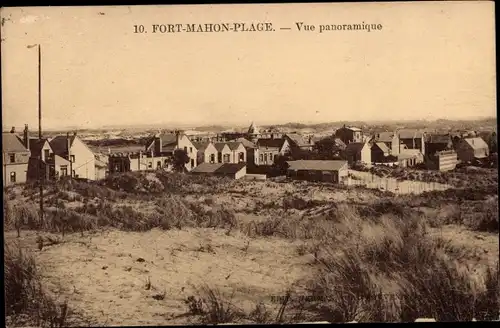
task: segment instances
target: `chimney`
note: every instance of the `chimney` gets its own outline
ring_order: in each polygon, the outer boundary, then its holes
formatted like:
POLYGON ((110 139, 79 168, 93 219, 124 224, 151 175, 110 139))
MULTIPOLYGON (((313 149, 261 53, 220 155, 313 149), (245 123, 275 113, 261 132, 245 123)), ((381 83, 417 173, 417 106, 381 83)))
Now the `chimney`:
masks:
POLYGON ((23 139, 25 147, 29 150, 30 148, 29 144, 30 142, 29 137, 29 133, 28 126, 26 123, 25 126, 23 134, 23 139))
POLYGON ((70 158, 70 146, 71 148, 70 135, 68 131, 66 138, 67 136, 67 144, 66 142, 68 157, 68 161, 70 158))
POLYGON ((71 145, 71 141, 70 136, 68 131, 67 136, 67 149, 68 157, 70 168, 69 172, 68 172, 70 177, 73 177, 73 172, 72 168, 71 151, 70 152, 71 145))
POLYGON ((12 127, 10 133, 15 133, 15 127, 12 127))
POLYGON ((176 139, 176 145, 178 148, 180 134, 179 130, 177 130, 175 131, 176 139))

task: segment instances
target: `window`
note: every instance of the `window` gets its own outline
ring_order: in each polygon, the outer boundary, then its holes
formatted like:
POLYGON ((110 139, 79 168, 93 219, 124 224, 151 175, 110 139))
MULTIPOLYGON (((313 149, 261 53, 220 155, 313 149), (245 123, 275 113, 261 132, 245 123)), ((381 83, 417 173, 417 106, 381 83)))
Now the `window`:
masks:
POLYGON ((185 145, 184 150, 187 154, 187 147, 185 145))
POLYGON ((10 175, 10 181, 11 183, 15 183, 16 181, 16 172, 11 172, 10 175))
POLYGON ((157 168, 160 169, 161 167, 161 161, 158 161, 157 164, 157 168))
POLYGON ((230 155, 228 154, 224 154, 224 163, 229 163, 230 161, 230 155))
POLYGON ((244 157, 244 153, 242 151, 241 153, 240 151, 239 155, 238 159, 239 157, 239 162, 244 162, 245 161, 244 157))
POLYGON ((192 147, 189 148, 190 153, 192 153, 192 147))
POLYGON ((50 151, 49 149, 45 149, 44 152, 44 160, 47 160, 48 159, 50 155, 50 151))
POLYGON ((222 161, 222 153, 220 152, 218 152, 218 163, 221 163, 222 161))
POLYGON ((260 162, 262 163, 264 160, 264 155, 262 154, 260 154, 260 162))
POLYGON ((149 162, 148 164, 148 168, 150 168, 151 170, 152 166, 152 162, 149 162))
POLYGON ((10 162, 11 163, 15 163, 15 154, 9 154, 10 162))
POLYGON ((210 163, 214 163, 215 161, 215 154, 211 154, 210 157, 210 163))
POLYGON ((70 158, 70 160, 73 164, 75 161, 75 155, 71 155, 70 158))
POLYGON ((75 170, 72 170, 72 176, 75 177, 76 177, 76 173, 75 170))
POLYGON ((195 165, 194 159, 191 159, 190 163, 191 161, 191 167, 192 169, 195 165))
POLYGON ((61 176, 66 176, 68 175, 68 171, 67 166, 61 166, 61 176))
POLYGON ((264 156, 264 162, 268 163, 267 162, 267 153, 265 153, 264 156))

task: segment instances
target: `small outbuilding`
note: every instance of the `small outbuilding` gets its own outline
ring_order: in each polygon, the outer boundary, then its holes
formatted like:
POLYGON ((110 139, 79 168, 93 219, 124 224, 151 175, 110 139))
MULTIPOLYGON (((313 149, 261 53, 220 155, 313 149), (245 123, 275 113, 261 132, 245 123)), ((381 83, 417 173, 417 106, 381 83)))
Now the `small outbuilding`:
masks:
POLYGON ((347 161, 335 160, 298 160, 296 161, 289 161, 287 162, 289 166, 287 170, 287 176, 292 179, 312 181, 319 181, 337 183, 346 183, 348 176, 348 165, 347 161))
POLYGON ((202 163, 195 168, 190 172, 193 174, 220 176, 228 177, 232 179, 240 179, 246 175, 246 163, 202 163))

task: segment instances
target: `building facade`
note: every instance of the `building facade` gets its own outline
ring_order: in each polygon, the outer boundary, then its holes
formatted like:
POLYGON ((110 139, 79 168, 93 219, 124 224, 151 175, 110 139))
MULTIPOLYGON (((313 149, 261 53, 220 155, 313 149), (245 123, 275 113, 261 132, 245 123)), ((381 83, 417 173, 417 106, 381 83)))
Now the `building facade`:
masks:
POLYGON ((411 149, 418 150, 425 156, 426 152, 425 141, 425 133, 421 131, 413 130, 409 130, 403 129, 398 131, 398 136, 401 143, 405 145, 404 149, 411 149))
POLYGON ((347 145, 345 152, 345 157, 347 160, 349 165, 353 165, 355 163, 361 163, 369 166, 372 162, 371 155, 372 152, 370 144, 366 142, 352 142, 347 145))
POLYGON ((2 152, 3 176, 4 186, 12 185, 20 183, 25 183, 27 180, 28 167, 30 156, 30 152, 28 148, 26 148, 21 139, 15 134, 14 128, 11 133, 2 133, 2 152))
POLYGON ((297 180, 317 181, 334 183, 337 184, 346 183, 348 178, 348 165, 347 161, 329 160, 300 160, 296 161, 288 161, 287 177, 297 180))
POLYGON ((77 178, 87 179, 92 180, 96 180, 96 161, 94 152, 74 133, 71 137, 68 133, 66 136, 57 136, 49 141, 51 147, 55 155, 54 160, 55 167, 59 169, 55 171, 56 176, 60 177, 65 176, 71 176, 77 178))
POLYGON ((335 137, 339 138, 343 142, 347 145, 350 143, 354 142, 358 143, 363 142, 363 134, 361 129, 356 127, 348 127, 344 126, 340 128, 335 131, 335 137))
POLYGON ((284 155, 291 152, 290 146, 287 140, 283 138, 278 139, 257 139, 257 150, 256 154, 257 158, 256 163, 258 165, 265 165, 269 166, 274 164, 276 158, 281 155, 284 155))
POLYGON ((479 160, 487 158, 489 155, 489 147, 483 139, 479 137, 475 137, 473 138, 465 138, 461 139, 456 143, 455 148, 459 160, 463 162, 470 162, 474 160, 479 160))

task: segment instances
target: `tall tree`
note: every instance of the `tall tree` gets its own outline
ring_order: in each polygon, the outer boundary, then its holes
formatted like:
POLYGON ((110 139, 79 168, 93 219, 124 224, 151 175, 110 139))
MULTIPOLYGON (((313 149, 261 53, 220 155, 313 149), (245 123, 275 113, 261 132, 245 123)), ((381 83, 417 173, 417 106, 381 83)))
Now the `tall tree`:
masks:
POLYGON ((185 164, 189 163, 190 159, 186 151, 182 149, 176 149, 173 154, 173 169, 178 172, 182 172, 186 171, 185 164))
POLYGON ((335 138, 336 137, 330 136, 332 137, 327 137, 320 140, 315 144, 314 148, 315 152, 319 155, 320 158, 325 159, 335 159, 340 158, 341 151, 345 150, 345 144, 335 138))

